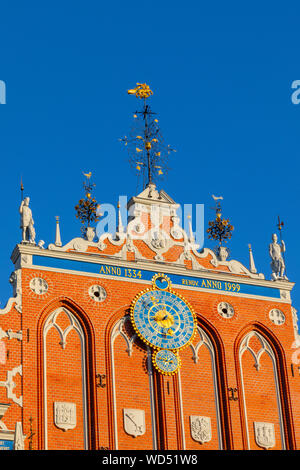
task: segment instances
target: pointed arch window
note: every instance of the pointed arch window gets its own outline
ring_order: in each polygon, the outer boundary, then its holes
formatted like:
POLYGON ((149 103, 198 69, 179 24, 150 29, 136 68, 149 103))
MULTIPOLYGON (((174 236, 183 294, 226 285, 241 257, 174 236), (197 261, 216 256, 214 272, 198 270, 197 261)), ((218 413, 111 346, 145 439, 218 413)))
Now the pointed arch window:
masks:
MULTIPOLYGON (((71 359, 76 357, 78 368, 78 372, 76 376, 77 383, 79 379, 78 390, 78 407, 77 411, 82 417, 82 435, 84 449, 88 449, 88 426, 86 368, 86 350, 85 333, 78 319, 66 307, 60 307, 50 314, 44 325, 43 332, 43 398, 44 412, 44 431, 45 449, 48 449, 48 444, 50 439, 49 430, 53 425, 50 421, 52 412, 49 408, 54 396, 58 395, 58 402, 63 394, 61 390, 57 389, 53 373, 49 376, 49 367, 52 367, 52 372, 55 358, 59 353, 59 348, 66 353, 60 357, 65 356, 71 369, 72 366, 71 359), (74 350, 72 346, 72 341, 78 345, 78 349, 74 350), (52 356, 55 349, 56 356, 52 356), (67 350, 69 345, 70 351, 67 350)), ((58 366, 55 373, 64 377, 70 373, 67 369, 67 364, 61 365, 57 359, 58 366)), ((64 400, 68 403, 69 397, 64 395, 64 400)))
POLYGON ((245 419, 245 427, 248 449, 253 448, 253 426, 255 426, 255 421, 276 421, 277 434, 276 441, 281 441, 281 448, 286 449, 281 397, 276 357, 273 348, 264 336, 257 331, 252 330, 242 340, 239 349, 239 360, 243 407, 245 419), (258 403, 262 400, 269 400, 270 403, 274 403, 274 406, 268 405, 272 409, 269 413, 269 418, 266 418, 266 406, 262 407, 255 405, 255 397, 258 403), (247 361, 247 367, 243 363, 243 359, 247 361), (261 409, 264 412, 259 420, 261 409), (248 358, 244 358, 247 352, 249 353, 248 358), (253 368, 251 370, 251 359, 252 357, 252 364, 253 368), (269 390, 267 397, 265 390, 269 390), (251 383, 255 385, 250 388, 251 383))

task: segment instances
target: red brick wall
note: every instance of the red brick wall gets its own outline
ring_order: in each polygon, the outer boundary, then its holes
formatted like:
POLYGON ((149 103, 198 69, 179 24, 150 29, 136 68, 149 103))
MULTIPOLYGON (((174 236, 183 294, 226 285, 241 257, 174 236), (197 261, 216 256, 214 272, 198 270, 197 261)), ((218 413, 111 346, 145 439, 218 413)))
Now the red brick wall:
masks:
MULTIPOLYGON (((44 448, 43 369, 43 350, 42 333, 46 319, 58 306, 66 306, 80 321, 86 338, 88 415, 90 448, 115 447, 110 336, 114 324, 126 314, 134 296, 149 285, 115 280, 104 279, 23 268, 22 272, 23 304, 23 315, 14 310, 0 317, 0 326, 4 329, 23 330, 23 341, 3 339, 9 354, 6 364, 0 364, 0 381, 6 380, 6 371, 23 363, 23 381, 19 375, 15 379, 17 396, 23 394, 23 408, 7 398, 5 388, 0 386, 0 403, 12 403, 3 420, 9 429, 13 429, 16 421, 22 421, 24 433, 29 436, 31 415, 33 419, 33 449, 44 448), (34 276, 45 277, 50 287, 46 295, 34 295, 29 287, 29 281, 34 276), (88 287, 100 283, 107 291, 107 300, 99 303, 93 301, 88 294, 88 287), (98 380, 95 374, 105 374, 105 387, 97 387, 98 380)), ((246 418, 243 405, 238 355, 241 339, 252 329, 259 331, 272 345, 277 363, 287 448, 300 447, 300 403, 299 398, 300 376, 291 374, 291 347, 294 341, 291 307, 287 304, 185 289, 179 289, 180 293, 190 302, 198 316, 199 323, 209 336, 215 350, 222 440, 224 448, 244 449, 247 445, 244 421, 248 420, 251 448, 257 448, 253 438, 253 421, 275 422, 277 448, 280 448, 278 417, 276 413, 274 379, 270 362, 267 356, 262 358, 260 371, 256 370, 248 352, 243 357, 243 366, 247 412, 246 418), (219 301, 226 301, 232 304, 236 313, 232 319, 224 319, 216 312, 219 301), (268 311, 275 307, 279 308, 286 314, 286 323, 277 327, 269 320, 268 311), (237 400, 230 400, 229 388, 237 388, 237 400)), ((65 449, 82 448, 81 379, 79 340, 75 333, 71 335, 64 351, 58 343, 58 335, 53 331, 47 338, 47 360, 49 447, 65 449), (53 425, 53 401, 68 401, 77 403, 77 429, 64 432, 53 425)), ((117 417, 119 448, 152 448, 152 435, 150 415, 150 399, 145 346, 140 342, 134 345, 132 356, 127 355, 125 340, 119 336, 114 343, 115 360, 117 417), (135 439, 124 432, 122 411, 123 407, 144 409, 146 413, 146 434, 135 439)), ((212 389, 212 369, 209 351, 202 346, 199 351, 199 359, 196 365, 192 359, 192 351, 189 347, 179 353, 182 359, 181 377, 183 418, 186 448, 218 448, 216 432, 217 423, 215 401, 212 389), (189 415, 211 416, 213 436, 209 443, 201 445, 190 437, 189 415)), ((180 449, 183 445, 183 434, 178 377, 168 378, 154 373, 154 387, 157 427, 157 440, 161 448, 180 449)), ((29 442, 27 438, 25 444, 28 449, 29 442)))

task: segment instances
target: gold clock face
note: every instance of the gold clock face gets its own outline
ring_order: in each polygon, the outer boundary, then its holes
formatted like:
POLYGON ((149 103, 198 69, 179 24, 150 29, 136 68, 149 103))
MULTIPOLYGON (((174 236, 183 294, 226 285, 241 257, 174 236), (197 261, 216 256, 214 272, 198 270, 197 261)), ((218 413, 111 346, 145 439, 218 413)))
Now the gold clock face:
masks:
POLYGON ((163 349, 155 352, 152 359, 155 367, 159 372, 165 375, 172 375, 177 373, 181 365, 181 361, 178 354, 172 351, 168 350, 163 350, 163 349))
POLYGON ((155 348, 174 350, 180 349, 188 345, 194 337, 196 325, 195 316, 191 306, 178 294, 170 290, 164 290, 148 289, 139 294, 135 299, 131 308, 131 320, 134 328, 137 333, 144 342, 155 348))

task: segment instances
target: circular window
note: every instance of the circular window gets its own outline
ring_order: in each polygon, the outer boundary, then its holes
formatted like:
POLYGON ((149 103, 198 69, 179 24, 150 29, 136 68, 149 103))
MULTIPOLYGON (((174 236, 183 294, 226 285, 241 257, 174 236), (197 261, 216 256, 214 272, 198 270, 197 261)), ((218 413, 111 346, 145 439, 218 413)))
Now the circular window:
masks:
POLYGON ((40 295, 45 294, 48 290, 48 284, 45 279, 37 277, 36 277, 32 279, 31 280, 29 285, 31 290, 36 294, 40 295))
POLYGON ((106 292, 105 288, 99 285, 94 285, 89 288, 89 295, 93 300, 97 302, 101 302, 105 300, 107 296, 107 292, 106 292))
POLYGON ((219 314, 224 318, 229 318, 233 317, 234 313, 234 309, 233 306, 226 302, 220 302, 218 305, 217 309, 219 314))
POLYGON ((276 325, 281 325, 285 323, 285 316, 283 312, 281 310, 277 309, 272 309, 269 313, 269 317, 272 322, 276 325))

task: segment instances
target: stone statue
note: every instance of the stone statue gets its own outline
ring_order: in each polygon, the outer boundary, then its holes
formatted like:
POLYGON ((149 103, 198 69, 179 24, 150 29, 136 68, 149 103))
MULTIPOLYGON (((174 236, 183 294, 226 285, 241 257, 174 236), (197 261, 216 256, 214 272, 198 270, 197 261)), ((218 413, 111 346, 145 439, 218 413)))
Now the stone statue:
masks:
POLYGON ((283 240, 278 244, 278 238, 276 234, 272 234, 272 242, 269 246, 269 251, 272 261, 271 260, 272 278, 273 280, 282 279, 287 279, 284 273, 285 271, 285 264, 284 259, 282 254, 286 251, 285 244, 283 240))
POLYGON ((26 242, 35 243, 35 235, 34 222, 32 216, 32 212, 30 208, 29 207, 30 198, 26 197, 21 203, 19 211, 21 216, 20 222, 20 226, 22 230, 22 242, 26 242))

